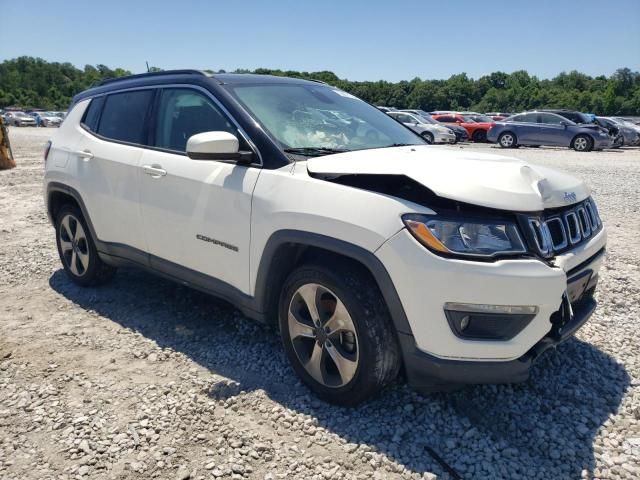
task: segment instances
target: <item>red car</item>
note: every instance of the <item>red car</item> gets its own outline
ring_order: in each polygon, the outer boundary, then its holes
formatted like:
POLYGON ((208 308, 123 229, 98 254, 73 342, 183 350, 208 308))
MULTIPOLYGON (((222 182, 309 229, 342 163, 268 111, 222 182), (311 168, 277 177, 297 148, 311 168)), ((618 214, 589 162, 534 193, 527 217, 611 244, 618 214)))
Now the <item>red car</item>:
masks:
POLYGON ((432 118, 440 122, 460 125, 466 129, 470 138, 475 142, 486 142, 488 130, 496 123, 492 119, 482 114, 470 113, 459 113, 452 112, 448 113, 438 113, 432 114, 432 118))

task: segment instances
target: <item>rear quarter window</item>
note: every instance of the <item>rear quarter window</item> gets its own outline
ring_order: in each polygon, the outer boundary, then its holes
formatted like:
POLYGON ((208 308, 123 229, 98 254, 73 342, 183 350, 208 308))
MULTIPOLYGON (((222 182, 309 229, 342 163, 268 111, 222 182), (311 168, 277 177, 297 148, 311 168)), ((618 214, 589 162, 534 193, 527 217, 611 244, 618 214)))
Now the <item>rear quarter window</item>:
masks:
POLYGON ((91 100, 89 105, 85 111, 83 118, 81 123, 88 129, 93 132, 97 132, 98 123, 102 109, 104 103, 105 97, 98 97, 91 100))
POLYGON ((129 143, 140 144, 146 144, 146 123, 147 115, 153 94, 152 90, 139 90, 108 95, 106 98, 99 121, 97 133, 104 137, 111 139, 129 143))

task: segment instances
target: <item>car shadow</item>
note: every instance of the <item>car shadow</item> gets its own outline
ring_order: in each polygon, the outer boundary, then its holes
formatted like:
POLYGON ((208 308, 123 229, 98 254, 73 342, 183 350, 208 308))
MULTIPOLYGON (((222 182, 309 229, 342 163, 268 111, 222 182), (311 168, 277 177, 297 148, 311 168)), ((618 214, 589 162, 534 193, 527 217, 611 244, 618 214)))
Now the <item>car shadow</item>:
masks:
POLYGON ((622 365, 589 343, 574 339, 545 354, 533 368, 531 379, 523 384, 474 386, 452 393, 421 396, 403 384, 394 385, 376 398, 356 408, 348 409, 329 405, 318 400, 297 379, 287 362, 276 331, 246 319, 230 305, 210 296, 141 271, 122 269, 110 284, 97 288, 81 288, 70 282, 61 269, 50 277, 50 287, 80 307, 97 313, 156 342, 158 346, 180 352, 211 372, 229 379, 212 381, 205 393, 219 400, 259 390, 287 408, 316 418, 319 426, 351 443, 367 445, 413 473, 435 472, 447 479, 447 465, 457 471, 450 478, 580 478, 584 469, 591 475, 595 468, 593 444, 595 435, 610 415, 616 412, 631 379, 622 365), (428 453, 429 449, 443 459, 440 464, 428 453))

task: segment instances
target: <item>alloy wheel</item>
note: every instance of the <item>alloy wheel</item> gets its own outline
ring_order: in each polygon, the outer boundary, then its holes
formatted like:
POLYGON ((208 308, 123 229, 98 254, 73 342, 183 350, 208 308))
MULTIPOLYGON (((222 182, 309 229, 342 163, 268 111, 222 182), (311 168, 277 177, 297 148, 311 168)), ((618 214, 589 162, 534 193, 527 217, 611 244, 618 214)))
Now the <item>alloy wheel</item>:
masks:
POLYGON ((90 262, 89 247, 85 231, 81 223, 74 215, 66 214, 61 221, 59 231, 59 238, 62 255, 67 266, 72 273, 79 277, 84 275, 87 271, 90 262))
POLYGON ((288 309, 288 333, 296 356, 309 375, 316 381, 329 388, 337 388, 348 384, 354 377, 358 368, 359 354, 358 336, 352 319, 345 305, 334 292, 319 284, 309 283, 298 288, 292 297, 288 309))
POLYGON ((588 140, 583 137, 579 137, 574 141, 575 149, 579 151, 583 151, 587 149, 588 147, 588 140))
POLYGON ((514 140, 514 136, 508 133, 507 134, 503 134, 500 140, 500 143, 502 147, 508 148, 512 146, 513 146, 514 140))

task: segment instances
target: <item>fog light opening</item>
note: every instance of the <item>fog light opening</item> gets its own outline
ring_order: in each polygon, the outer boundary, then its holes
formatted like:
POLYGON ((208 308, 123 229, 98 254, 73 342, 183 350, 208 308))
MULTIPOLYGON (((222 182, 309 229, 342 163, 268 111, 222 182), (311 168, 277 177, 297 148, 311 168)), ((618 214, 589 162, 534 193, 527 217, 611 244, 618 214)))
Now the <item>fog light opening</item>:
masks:
POLYGON ((445 315, 452 331, 457 337, 468 340, 495 340, 504 341, 512 339, 528 325, 538 312, 538 306, 519 306, 476 304, 446 303, 444 307, 445 315))

